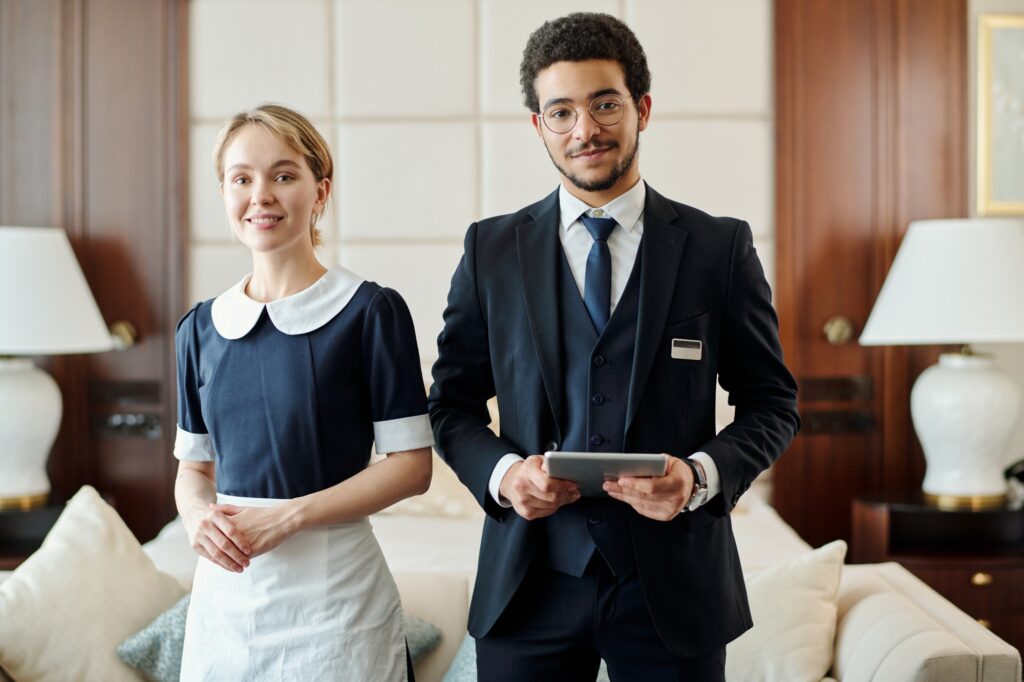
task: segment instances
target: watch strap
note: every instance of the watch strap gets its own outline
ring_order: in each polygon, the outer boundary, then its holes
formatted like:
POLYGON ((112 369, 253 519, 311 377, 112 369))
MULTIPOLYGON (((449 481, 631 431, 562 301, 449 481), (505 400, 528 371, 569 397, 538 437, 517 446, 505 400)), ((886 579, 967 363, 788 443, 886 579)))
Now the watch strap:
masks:
POLYGON ((692 505, 698 500, 702 501, 706 494, 707 488, 707 482, 706 477, 702 468, 697 462, 685 457, 682 460, 691 470, 693 474, 693 485, 690 496, 684 508, 687 511, 692 511, 695 507, 692 505), (705 495, 698 495, 702 490, 705 495))

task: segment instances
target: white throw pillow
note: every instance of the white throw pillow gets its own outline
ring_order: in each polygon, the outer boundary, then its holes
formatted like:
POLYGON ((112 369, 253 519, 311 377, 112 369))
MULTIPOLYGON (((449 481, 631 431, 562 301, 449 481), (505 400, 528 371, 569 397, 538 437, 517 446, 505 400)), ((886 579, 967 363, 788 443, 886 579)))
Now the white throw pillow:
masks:
POLYGON ((39 550, 22 563, 10 578, 0 584, 0 664, 17 680, 51 681, 82 680, 139 680, 138 675, 116 657, 116 647, 126 638, 140 630, 184 595, 184 591, 174 579, 156 569, 124 522, 93 488, 86 485, 71 499, 39 550))
POLYGON ((838 540, 790 561, 745 577, 754 627, 727 646, 726 677, 730 682, 820 682, 828 673, 832 660, 837 617, 837 594, 842 566, 847 550, 846 542, 838 540))

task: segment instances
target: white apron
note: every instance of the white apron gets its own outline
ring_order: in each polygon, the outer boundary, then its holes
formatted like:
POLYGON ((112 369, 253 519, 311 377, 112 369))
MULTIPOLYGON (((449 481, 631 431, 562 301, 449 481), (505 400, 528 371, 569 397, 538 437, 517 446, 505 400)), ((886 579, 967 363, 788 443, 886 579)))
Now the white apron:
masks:
MULTIPOLYGON (((398 592, 367 518, 352 522, 299 532, 268 553, 254 558, 241 574, 228 571, 204 558, 199 559, 187 618, 181 673, 182 682, 217 680, 332 680, 386 682, 407 681, 406 650, 398 592)), ((237 497, 218 494, 218 502, 243 506, 271 506, 283 500, 237 497)))

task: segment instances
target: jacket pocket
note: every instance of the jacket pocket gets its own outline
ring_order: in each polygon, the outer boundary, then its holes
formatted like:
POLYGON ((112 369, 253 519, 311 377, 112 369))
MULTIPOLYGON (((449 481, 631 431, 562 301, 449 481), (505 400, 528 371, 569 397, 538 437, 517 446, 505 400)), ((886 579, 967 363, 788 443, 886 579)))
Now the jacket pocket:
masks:
POLYGON ((691 399, 702 399, 714 395, 715 373, 712 354, 709 347, 709 328, 711 313, 708 311, 696 316, 668 326, 665 329, 661 352, 667 356, 668 368, 671 377, 682 384, 691 399))

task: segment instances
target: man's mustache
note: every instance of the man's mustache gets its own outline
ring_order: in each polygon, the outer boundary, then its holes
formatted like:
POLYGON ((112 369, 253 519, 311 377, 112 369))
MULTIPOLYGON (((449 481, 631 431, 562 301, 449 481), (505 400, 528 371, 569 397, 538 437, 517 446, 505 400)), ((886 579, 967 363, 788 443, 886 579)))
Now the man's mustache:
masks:
POLYGON ((590 142, 575 148, 571 148, 566 152, 570 156, 575 156, 581 153, 595 151, 613 149, 619 147, 617 143, 613 141, 607 142, 590 142))

